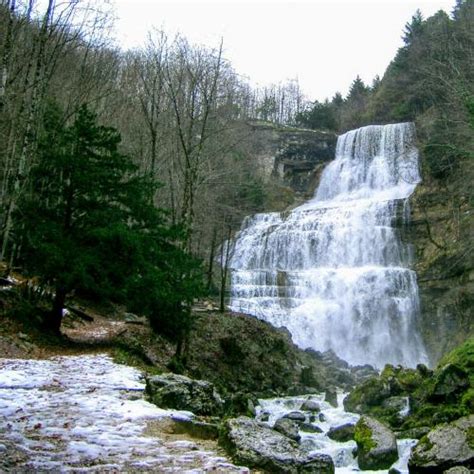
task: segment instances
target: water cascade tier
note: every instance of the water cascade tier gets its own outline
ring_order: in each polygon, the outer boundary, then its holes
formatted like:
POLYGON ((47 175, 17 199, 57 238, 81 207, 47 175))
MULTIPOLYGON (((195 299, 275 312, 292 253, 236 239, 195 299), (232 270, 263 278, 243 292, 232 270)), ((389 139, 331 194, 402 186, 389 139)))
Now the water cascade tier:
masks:
POLYGON ((355 365, 368 363, 380 368, 386 363, 410 366, 427 361, 417 326, 419 302, 416 274, 410 268, 410 247, 401 241, 398 228, 403 225, 409 213, 407 198, 411 195, 420 179, 414 125, 410 123, 370 126, 351 131, 339 137, 335 159, 324 170, 314 198, 285 215, 278 213, 259 214, 246 218, 234 242, 231 260, 231 309, 256 316, 278 327, 283 325, 291 332, 294 342, 301 347, 322 351, 333 350, 338 356, 355 365))

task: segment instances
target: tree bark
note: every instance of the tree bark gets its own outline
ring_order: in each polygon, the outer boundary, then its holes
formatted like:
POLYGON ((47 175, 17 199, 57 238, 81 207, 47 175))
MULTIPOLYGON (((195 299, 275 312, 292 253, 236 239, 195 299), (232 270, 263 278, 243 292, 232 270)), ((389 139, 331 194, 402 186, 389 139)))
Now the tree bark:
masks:
POLYGON ((220 304, 219 311, 224 313, 225 309, 225 292, 227 284, 228 268, 229 264, 232 254, 231 250, 232 244, 231 242, 232 230, 231 226, 229 224, 227 238, 225 246, 225 253, 221 250, 221 276, 220 299, 220 304))
POLYGON ((46 329, 56 334, 60 334, 60 330, 65 302, 67 294, 67 290, 63 287, 57 286, 52 308, 48 318, 45 322, 46 329))

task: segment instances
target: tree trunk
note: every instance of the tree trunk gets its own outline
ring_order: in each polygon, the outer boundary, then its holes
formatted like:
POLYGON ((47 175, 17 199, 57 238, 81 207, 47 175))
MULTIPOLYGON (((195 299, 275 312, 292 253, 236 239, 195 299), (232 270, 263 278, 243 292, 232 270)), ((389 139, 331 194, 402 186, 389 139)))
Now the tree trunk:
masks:
POLYGON ((210 292, 212 287, 213 281, 213 274, 215 254, 216 247, 217 241, 217 229, 218 228, 214 227, 212 235, 211 245, 209 259, 207 275, 207 291, 210 292))
POLYGON ((46 322, 46 329, 57 334, 60 334, 60 330, 65 302, 67 294, 67 290, 62 287, 57 287, 55 297, 53 301, 52 309, 46 322))
POLYGON ((219 311, 223 313, 225 312, 225 293, 227 284, 228 268, 231 256, 232 256, 231 248, 232 244, 231 243, 232 229, 229 224, 227 238, 225 246, 225 253, 221 249, 221 275, 220 298, 220 306, 219 311))

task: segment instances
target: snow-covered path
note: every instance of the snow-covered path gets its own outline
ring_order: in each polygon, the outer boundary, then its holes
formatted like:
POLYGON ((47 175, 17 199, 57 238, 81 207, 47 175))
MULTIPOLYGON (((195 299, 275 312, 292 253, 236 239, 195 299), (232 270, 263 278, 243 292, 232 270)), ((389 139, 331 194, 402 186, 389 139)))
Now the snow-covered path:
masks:
POLYGON ((172 416, 189 417, 193 414, 161 409, 143 399, 144 384, 140 372, 132 368, 116 364, 106 355, 58 357, 46 360, 0 359, 0 457, 14 446, 23 454, 23 461, 11 468, 11 472, 133 472, 142 471, 165 472, 249 472, 244 468, 237 468, 214 451, 201 449, 194 442, 179 440, 163 440, 145 435, 144 431, 148 421, 172 416))

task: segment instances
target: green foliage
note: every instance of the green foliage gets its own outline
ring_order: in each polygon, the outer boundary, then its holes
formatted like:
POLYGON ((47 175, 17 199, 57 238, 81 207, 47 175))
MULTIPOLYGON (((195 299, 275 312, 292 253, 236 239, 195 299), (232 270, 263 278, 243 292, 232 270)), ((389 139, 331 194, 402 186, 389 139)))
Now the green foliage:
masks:
POLYGON ((419 441, 418 443, 420 447, 423 447, 425 452, 426 451, 431 450, 432 446, 433 448, 433 444, 430 440, 427 435, 424 435, 419 441))
POLYGON ((469 413, 474 413, 474 388, 469 388, 463 395, 461 399, 461 406, 465 408, 465 410, 469 413))
POLYGON ((442 358, 434 372, 423 366, 418 366, 416 370, 387 365, 379 376, 368 379, 354 389, 344 401, 344 405, 347 409, 370 415, 385 422, 396 428, 407 429, 426 426, 433 426, 440 423, 450 422, 467 415, 474 413, 474 339, 470 339, 460 346, 442 358), (410 414, 405 418, 401 419, 391 406, 383 402, 391 397, 400 395, 410 397, 410 414))
POLYGON ((422 30, 423 26, 423 19, 421 11, 418 9, 412 17, 411 22, 406 24, 405 27, 404 33, 402 38, 405 44, 408 45, 412 43, 417 37, 421 35, 422 30))
POLYGON ((470 381, 474 386, 474 338, 471 338, 455 349, 449 353, 444 356, 439 362, 438 367, 443 367, 449 364, 452 364, 458 366, 468 373, 470 374, 470 381))
POLYGON ((23 237, 22 264, 32 274, 38 275, 43 283, 54 288, 56 296, 48 326, 55 331, 59 331, 62 309, 66 295, 74 290, 124 303, 148 316, 156 329, 181 342, 190 329, 189 302, 201 293, 200 264, 180 248, 179 242, 184 238, 181 230, 167 224, 165 213, 152 205, 150 197, 154 192, 153 185, 148 179, 138 176, 136 167, 129 158, 119 152, 120 135, 115 129, 98 125, 96 116, 84 106, 79 110, 73 123, 68 126, 62 122, 60 109, 52 105, 46 112, 37 161, 31 172, 31 189, 19 204, 16 232, 23 237))
POLYGON ((467 434, 466 436, 468 444, 469 447, 474 450, 474 427, 469 427, 467 430, 467 434))
POLYGON ((307 109, 297 115, 295 120, 297 124, 306 128, 317 130, 337 130, 338 126, 336 118, 335 107, 327 101, 323 103, 316 101, 307 108, 307 109))
POLYGON ((374 441, 372 436, 372 432, 368 425, 367 425, 362 418, 356 425, 355 430, 354 439, 357 444, 359 449, 361 449, 366 452, 367 452, 376 447, 376 443, 374 441))
POLYGON ((257 212, 262 211, 265 207, 266 194, 263 181, 258 175, 248 173, 244 182, 238 187, 236 200, 250 210, 250 212, 257 212))
POLYGON ((263 99, 260 105, 256 111, 257 116, 261 117, 262 120, 267 121, 273 119, 276 114, 278 110, 278 105, 275 97, 270 95, 268 96, 266 95, 263 99))

